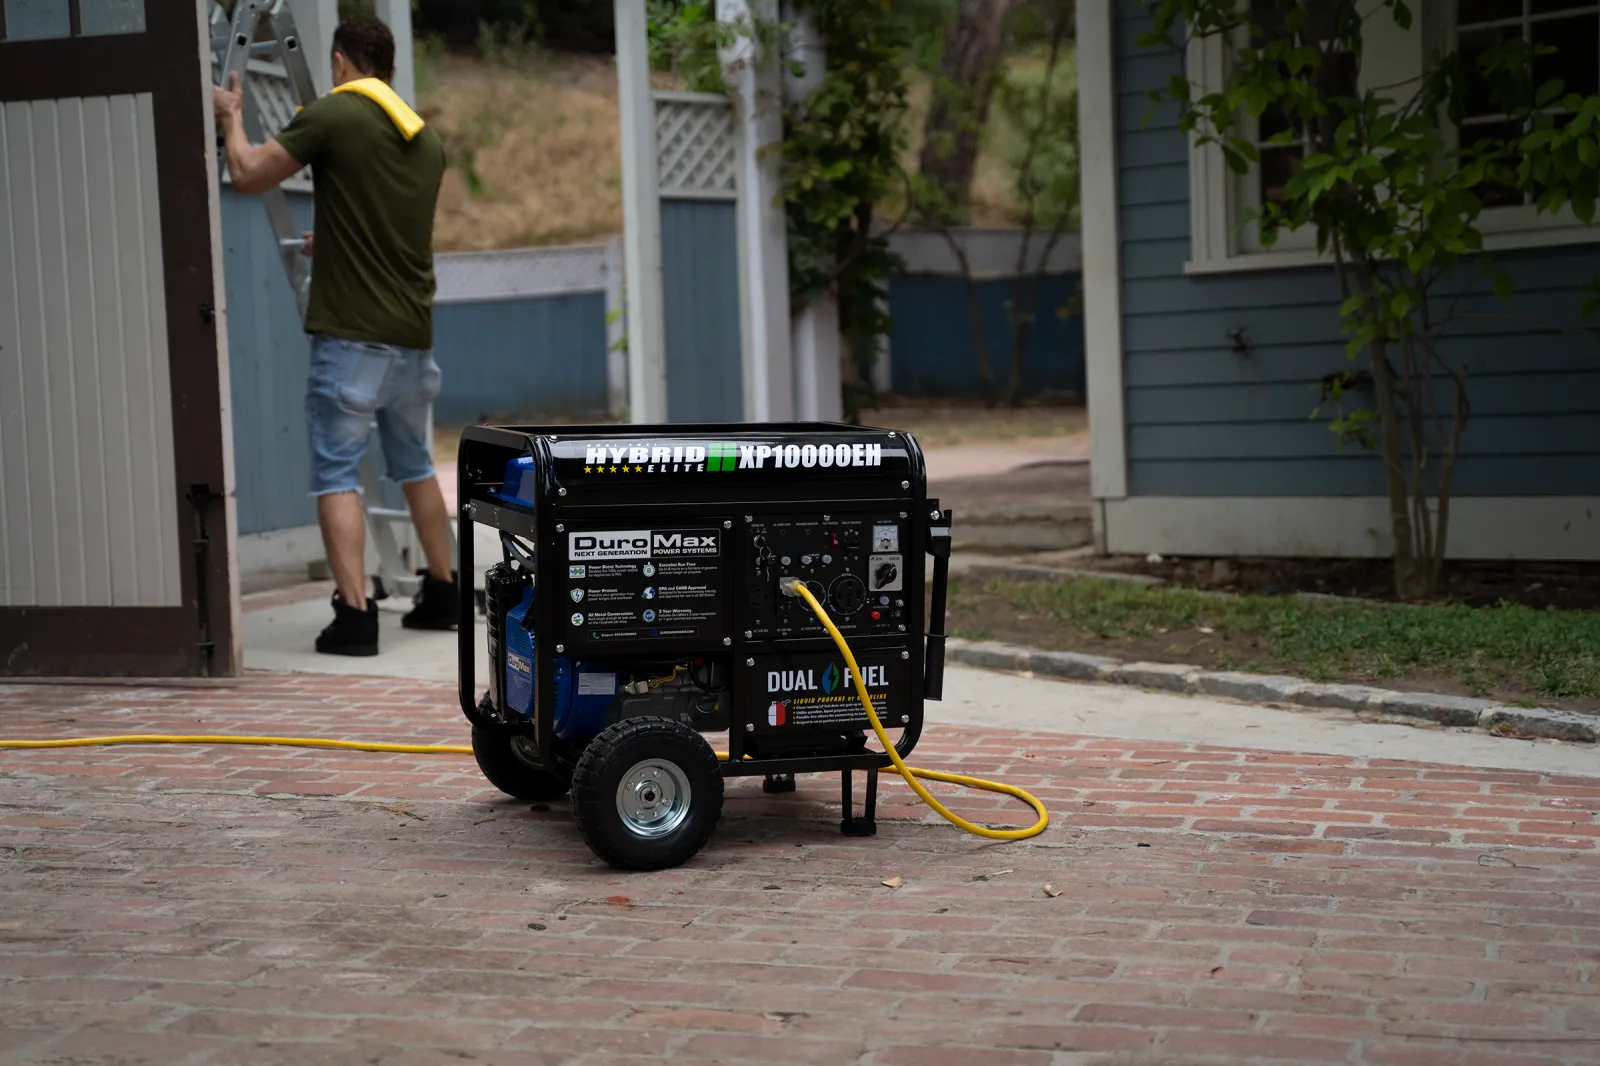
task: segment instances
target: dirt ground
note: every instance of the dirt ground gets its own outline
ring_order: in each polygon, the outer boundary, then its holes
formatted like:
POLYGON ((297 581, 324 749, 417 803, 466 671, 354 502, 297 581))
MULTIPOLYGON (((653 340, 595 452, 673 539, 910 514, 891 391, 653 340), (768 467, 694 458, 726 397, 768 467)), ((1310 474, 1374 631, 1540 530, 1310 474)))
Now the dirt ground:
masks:
MULTIPOLYGON (((1087 437, 1087 413, 1081 403, 1036 401, 1020 408, 987 408, 979 402, 934 398, 886 397, 882 406, 860 412, 859 421, 864 425, 912 433, 924 449, 969 444, 1014 444, 1025 447, 1029 441, 1087 437)), ((461 426, 435 426, 433 449, 436 464, 454 463, 461 426)), ((557 415, 528 419, 511 413, 485 419, 486 424, 519 424, 561 425, 574 423, 574 418, 557 415)))
MULTIPOLYGON (((1071 564, 1076 568, 1151 575, 1184 587, 1266 595, 1313 593, 1382 601, 1394 601, 1391 563, 1386 559, 1348 560, 1167 558, 1155 563, 1138 556, 1108 556, 1078 559, 1071 564)), ((1512 603, 1539 609, 1550 607, 1575 610, 1600 610, 1600 563, 1516 563, 1486 562, 1451 564, 1439 601, 1481 606, 1512 603)))

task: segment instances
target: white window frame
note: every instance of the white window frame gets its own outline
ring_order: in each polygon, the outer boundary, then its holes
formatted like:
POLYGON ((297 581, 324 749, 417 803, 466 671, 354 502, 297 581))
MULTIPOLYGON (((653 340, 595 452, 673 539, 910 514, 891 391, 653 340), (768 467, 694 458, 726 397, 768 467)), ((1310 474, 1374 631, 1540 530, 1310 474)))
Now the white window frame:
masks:
MULTIPOLYGON (((1218 145, 1195 146, 1191 137, 1189 148, 1191 259, 1183 266, 1186 274, 1200 274, 1315 266, 1331 262, 1331 257, 1316 252, 1314 229, 1281 233, 1274 247, 1262 249, 1250 211, 1254 208, 1259 180, 1255 166, 1241 176, 1230 171, 1218 145)), ((1454 0, 1422 0, 1410 31, 1402 31, 1385 11, 1368 19, 1359 88, 1393 85, 1420 76, 1430 42, 1455 44, 1454 0)), ((1531 204, 1486 209, 1477 220, 1486 248, 1495 250, 1600 242, 1600 226, 1584 226, 1568 209, 1553 215, 1540 215, 1531 204)), ((1186 60, 1189 79, 1196 95, 1220 90, 1225 83, 1226 50, 1215 36, 1189 42, 1186 60)), ((1364 13, 1379 0, 1359 0, 1364 13)), ((1243 133, 1251 135, 1249 116, 1243 116, 1243 133)), ((1453 144, 1455 131, 1447 127, 1446 140, 1453 144)))

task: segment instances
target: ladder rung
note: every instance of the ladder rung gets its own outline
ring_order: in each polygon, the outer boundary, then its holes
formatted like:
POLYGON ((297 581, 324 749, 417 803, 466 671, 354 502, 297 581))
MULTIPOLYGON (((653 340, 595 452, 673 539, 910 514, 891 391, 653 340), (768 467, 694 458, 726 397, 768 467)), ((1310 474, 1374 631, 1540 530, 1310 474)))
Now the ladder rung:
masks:
MULTIPOLYGON (((276 40, 251 43, 248 52, 249 56, 254 57, 280 54, 282 44, 276 40)), ((225 51, 232 41, 231 35, 212 38, 211 46, 213 53, 225 51)))

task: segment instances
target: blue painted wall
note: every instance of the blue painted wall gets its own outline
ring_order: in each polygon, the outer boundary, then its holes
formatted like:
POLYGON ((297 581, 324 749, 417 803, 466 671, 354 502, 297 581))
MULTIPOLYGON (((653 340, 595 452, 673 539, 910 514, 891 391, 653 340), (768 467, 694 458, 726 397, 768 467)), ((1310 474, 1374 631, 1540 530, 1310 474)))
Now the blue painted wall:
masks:
MULTIPOLYGON (((1319 378, 1363 363, 1346 361, 1339 331, 1337 283, 1328 267, 1190 277, 1182 269, 1190 254, 1187 148, 1171 107, 1161 108, 1146 126, 1150 93, 1182 71, 1178 58, 1139 48, 1135 39, 1150 26, 1140 0, 1117 0, 1118 143, 1129 493, 1136 495, 1375 495, 1384 492, 1378 459, 1359 449, 1340 451, 1324 420, 1311 421, 1319 378), (1235 354, 1226 332, 1237 325, 1246 328, 1255 348, 1249 355, 1235 354)), ((1594 245, 1503 254, 1495 258, 1514 278, 1517 294, 1508 305, 1495 300, 1485 279, 1463 275, 1445 297, 1464 313, 1512 316, 1459 321, 1442 350, 1470 368, 1473 413, 1455 480, 1461 495, 1600 495, 1600 339, 1593 334, 1534 330, 1517 319, 1561 326, 1577 325, 1581 283, 1600 273, 1600 252, 1594 245)))
MULTIPOLYGON (((239 533, 248 534, 315 523, 315 505, 309 497, 309 452, 304 421, 304 394, 310 352, 292 294, 275 249, 274 237, 259 199, 239 195, 226 185, 222 187, 221 210, 239 533)), ((290 194, 291 205, 302 228, 311 229, 312 210, 310 194, 290 194)))
MULTIPOLYGON (((890 279, 889 308, 892 321, 890 352, 893 392, 903 395, 972 398, 981 394, 965 284, 961 278, 906 274, 890 279)), ((1057 275, 1040 279, 1034 321, 1023 363, 1022 383, 1024 396, 1056 391, 1083 395, 1085 385, 1084 340, 1081 315, 1065 319, 1058 313, 1068 306, 1079 288, 1076 275, 1057 275)), ((1010 379, 1010 316, 1005 305, 1013 298, 1014 284, 1009 278, 977 282, 985 351, 997 389, 1003 391, 1010 379)))
POLYGON ((668 419, 672 422, 709 422, 740 421, 743 416, 739 271, 735 205, 726 201, 663 200, 661 207, 663 278, 668 399, 668 419))
POLYGON ((441 392, 435 404, 436 425, 460 425, 503 414, 530 417, 556 414, 589 417, 604 416, 608 392, 605 294, 597 292, 562 296, 437 306, 435 310, 435 356, 442 373, 441 392))

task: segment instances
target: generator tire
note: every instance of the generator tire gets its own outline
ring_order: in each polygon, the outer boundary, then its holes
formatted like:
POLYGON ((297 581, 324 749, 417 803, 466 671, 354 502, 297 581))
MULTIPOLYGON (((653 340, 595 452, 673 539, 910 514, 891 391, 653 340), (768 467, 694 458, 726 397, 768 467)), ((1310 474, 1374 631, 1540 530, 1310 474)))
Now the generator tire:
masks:
POLYGON ((649 872, 679 866, 695 855, 706 843, 720 819, 725 786, 716 753, 702 735, 680 722, 661 717, 647 716, 627 719, 610 726, 591 742, 579 761, 574 775, 573 806, 581 833, 594 853, 614 868, 649 872))
POLYGON ((566 795, 571 789, 571 779, 528 764, 513 749, 516 735, 509 729, 475 726, 472 730, 472 747, 475 759, 485 778, 496 788, 514 798, 530 801, 546 801, 566 795))

